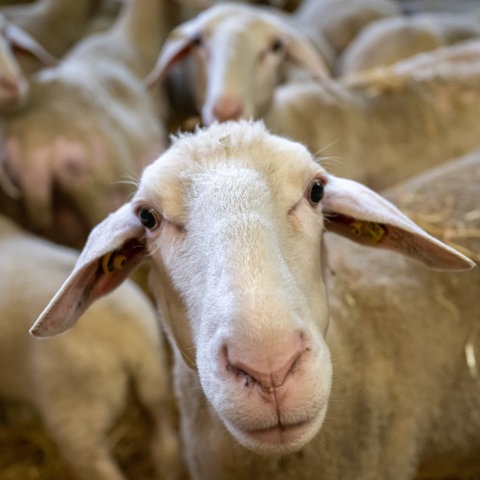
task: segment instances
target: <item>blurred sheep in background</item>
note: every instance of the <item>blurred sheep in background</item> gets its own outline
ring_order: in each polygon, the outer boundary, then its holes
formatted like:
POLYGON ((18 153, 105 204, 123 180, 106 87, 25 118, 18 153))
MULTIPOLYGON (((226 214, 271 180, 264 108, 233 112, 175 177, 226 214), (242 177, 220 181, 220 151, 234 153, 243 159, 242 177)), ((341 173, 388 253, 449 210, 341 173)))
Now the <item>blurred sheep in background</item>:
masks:
POLYGON ((370 23, 348 46, 338 60, 336 68, 337 76, 346 75, 380 66, 386 66, 419 53, 432 50, 476 37, 480 37, 480 9, 473 13, 449 13, 441 12, 423 13, 408 17, 401 16, 391 17, 370 23))
POLYGON ((320 36, 322 42, 325 37, 337 55, 341 54, 349 44, 363 28, 373 21, 382 18, 388 18, 400 15, 401 11, 399 3, 394 0, 304 0, 294 14, 294 21, 297 28, 308 35, 315 43, 320 36))
POLYGON ((29 92, 29 84, 28 75, 37 70, 45 66, 52 66, 57 63, 57 59, 46 50, 32 37, 22 29, 10 22, 0 13, 0 112, 6 113, 18 110, 26 104, 29 92), (26 54, 20 57, 16 53, 19 49, 26 54))
POLYGON ((260 117, 269 107, 275 88, 292 74, 292 69, 300 69, 317 78, 328 77, 332 55, 327 45, 320 51, 305 37, 294 29, 279 15, 260 7, 226 2, 217 4, 174 29, 165 41, 156 66, 146 79, 146 83, 151 86, 166 76, 175 65, 181 62, 184 67, 173 76, 172 94, 174 102, 174 114, 178 116, 175 106, 184 101, 185 89, 193 96, 193 101, 205 124, 241 118, 260 117), (176 83, 182 85, 181 90, 176 83))
POLYGON ((332 171, 363 182, 375 189, 381 189, 469 151, 479 144, 478 130, 480 123, 480 40, 472 41, 438 49, 411 57, 392 65, 328 81, 286 85, 278 89, 264 122, 274 131, 286 135, 307 145, 312 152, 325 156, 332 171))
POLYGON ((4 117, 2 128, 3 143, 0 161, 4 179, 9 179, 10 191, 17 191, 13 199, 4 194, 2 209, 29 228, 51 239, 75 246, 81 245, 92 226, 127 198, 133 187, 128 181, 137 176, 141 171, 165 146, 165 133, 162 121, 162 104, 159 92, 147 91, 141 80, 153 66, 165 34, 162 14, 164 7, 164 0, 132 0, 125 2, 124 9, 109 31, 93 34, 75 45, 56 67, 42 70, 30 78, 30 100, 22 111, 4 117))
MULTIPOLYGON (((192 96, 190 112, 175 109, 173 114, 185 113, 184 119, 176 123, 188 122, 188 115, 207 125, 213 122, 252 117, 263 120, 273 131, 302 142, 313 152, 332 157, 332 170, 340 174, 364 182, 376 189, 380 189, 468 151, 478 144, 478 127, 480 116, 477 105, 480 100, 480 42, 459 43, 452 46, 419 53, 419 58, 432 58, 428 62, 411 57, 393 65, 381 64, 381 70, 364 69, 361 76, 347 75, 331 79, 328 57, 316 50, 307 38, 298 33, 298 39, 290 34, 291 25, 283 16, 270 16, 258 7, 227 4, 214 6, 173 30, 164 44, 156 66, 145 80, 151 85, 163 79, 175 64, 190 61, 180 71, 182 88, 171 89, 177 105, 192 96), (292 69, 305 71, 305 76, 288 75, 292 69)), ((458 18, 447 20, 439 18, 444 37, 452 40, 475 35, 474 27, 460 25, 467 15, 459 14, 458 18)), ((372 21, 369 25, 397 20, 404 17, 391 16, 384 20, 372 21)), ((347 49, 355 46, 355 38, 347 49)))
POLYGON ((102 2, 94 0, 78 0, 74 1, 56 0, 39 0, 25 5, 9 5, 1 7, 1 12, 10 22, 19 27, 34 38, 49 52, 53 55, 60 58, 85 34, 88 23, 98 12, 102 2))
POLYGON ((4 217, 0 217, 0 269, 3 276, 9 279, 0 289, 0 394, 6 398, 28 402, 35 406, 77 478, 81 480, 121 480, 125 478, 113 460, 107 438, 109 430, 125 408, 133 389, 141 405, 148 412, 152 426, 151 451, 163 479, 179 480, 181 467, 169 380, 170 376, 155 310, 149 300, 133 282, 103 300, 83 318, 85 324, 65 335, 40 343, 28 334, 29 327, 48 302, 75 264, 77 252, 51 243, 26 232, 4 217))

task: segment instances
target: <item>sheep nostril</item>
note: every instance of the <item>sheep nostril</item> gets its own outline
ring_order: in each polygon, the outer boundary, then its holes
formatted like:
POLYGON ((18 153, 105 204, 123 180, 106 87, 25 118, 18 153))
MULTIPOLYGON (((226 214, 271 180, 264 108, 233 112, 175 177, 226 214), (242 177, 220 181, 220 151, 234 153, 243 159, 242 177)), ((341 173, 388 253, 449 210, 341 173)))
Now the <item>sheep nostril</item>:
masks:
POLYGON ((236 378, 243 378, 244 380, 244 386, 248 388, 249 387, 253 386, 257 381, 253 376, 246 371, 230 364, 227 364, 226 370, 234 374, 236 378))

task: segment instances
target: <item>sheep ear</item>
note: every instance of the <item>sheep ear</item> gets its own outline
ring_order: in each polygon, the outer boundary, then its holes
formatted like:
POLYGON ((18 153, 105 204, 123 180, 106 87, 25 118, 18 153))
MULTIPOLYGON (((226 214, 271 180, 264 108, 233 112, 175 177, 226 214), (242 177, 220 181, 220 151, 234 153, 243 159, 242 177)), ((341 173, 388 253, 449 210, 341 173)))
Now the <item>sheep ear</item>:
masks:
POLYGON ((114 289, 127 278, 129 274, 140 262, 146 254, 146 248, 144 240, 144 228, 133 213, 129 203, 110 215, 93 229, 81 254, 71 274, 35 322, 30 331, 34 336, 43 337, 55 335, 72 327, 84 311, 96 300, 114 289))
POLYGON ((58 59, 53 56, 30 35, 22 29, 12 24, 8 24, 5 28, 5 34, 8 39, 15 48, 29 52, 31 54, 46 66, 54 66, 58 63, 58 59))
POLYGON ((329 175, 325 187, 324 197, 322 201, 326 230, 342 235, 364 245, 389 249, 413 258, 433 268, 451 270, 462 270, 471 268, 475 265, 473 261, 457 251, 431 236, 401 212, 391 203, 365 186, 353 181, 336 177, 329 175))
MULTIPOLYGON (((287 56, 292 62, 312 73, 317 79, 323 79, 331 76, 328 65, 332 59, 330 58, 323 59, 321 54, 309 41, 292 31, 288 33, 285 39, 287 56)), ((326 44, 325 51, 329 48, 326 44)), ((328 58, 327 52, 323 52, 328 58)))
POLYGON ((7 196, 15 200, 19 200, 22 195, 22 191, 16 186, 15 182, 10 173, 10 170, 7 165, 7 157, 8 153, 5 144, 0 149, 0 187, 4 192, 7 196))
POLYGON ((161 81, 172 67, 187 56, 190 52, 194 43, 196 42, 197 37, 187 23, 183 26, 177 28, 170 33, 162 48, 156 64, 144 80, 145 85, 149 88, 152 87, 161 81))

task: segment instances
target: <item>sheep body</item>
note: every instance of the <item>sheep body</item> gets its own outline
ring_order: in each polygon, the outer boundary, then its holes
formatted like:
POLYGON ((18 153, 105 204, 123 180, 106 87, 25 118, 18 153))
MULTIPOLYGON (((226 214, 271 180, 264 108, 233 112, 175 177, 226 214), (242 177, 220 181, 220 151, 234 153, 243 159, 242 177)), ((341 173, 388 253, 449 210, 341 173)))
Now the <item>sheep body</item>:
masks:
POLYGON ((480 92, 478 88, 479 69, 477 60, 480 52, 480 42, 472 41, 420 54, 382 69, 371 70, 360 75, 327 82, 298 85, 293 84, 277 89, 274 100, 264 119, 271 130, 306 144, 314 154, 319 152, 333 159, 330 166, 332 171, 367 184, 376 189, 381 189, 471 150, 478 144, 477 130, 478 111, 475 107, 480 92))
POLYGON ((148 92, 140 82, 153 65, 164 35, 161 14, 163 10, 162 0, 132 0, 125 3, 123 12, 110 30, 90 36, 75 46, 57 67, 43 70, 31 78, 30 90, 31 96, 28 108, 7 118, 3 127, 5 143, 1 167, 20 193, 13 202, 6 197, 4 205, 13 204, 6 212, 25 219, 24 225, 54 240, 75 246, 81 245, 90 228, 107 213, 123 202, 132 189, 127 181, 133 177, 163 149, 165 141, 163 125, 160 120, 161 100, 154 92, 148 92))
POLYGON ((2 367, 0 374, 0 394, 6 398, 28 402, 35 406, 75 475, 78 479, 121 480, 125 478, 111 454, 108 434, 116 419, 126 407, 130 389, 134 388, 140 403, 151 418, 154 437, 151 442, 152 453, 165 478, 175 479, 180 469, 169 388, 169 377, 155 310, 145 295, 131 282, 101 302, 84 316, 82 325, 65 335, 40 342, 28 335, 29 326, 61 283, 74 264, 77 257, 76 252, 50 243, 30 235, 2 216, 0 220, 0 267, 5 280, 0 291, 0 347, 2 367))
POLYGON ((401 7, 404 12, 412 14, 420 12, 439 12, 464 13, 472 12, 478 8, 478 3, 474 0, 464 0, 460 2, 449 0, 401 0, 401 7))
POLYGON ((345 75, 375 67, 388 65, 413 55, 472 38, 480 36, 480 13, 450 14, 437 12, 431 13, 418 14, 412 17, 391 17, 373 22, 366 27, 347 48, 339 60, 338 75, 345 75))
POLYGON ((316 43, 319 38, 321 42, 325 38, 334 50, 336 56, 340 55, 358 34, 371 22, 380 19, 399 15, 401 11, 398 3, 390 0, 305 0, 294 14, 294 24, 302 31, 306 31, 308 36, 316 43))
MULTIPOLYGON (((388 444, 397 454, 413 448, 402 441, 402 434, 425 443, 424 454, 412 456, 411 478, 418 461, 418 471, 415 478, 476 478, 480 471, 479 461, 478 394, 480 383, 476 363, 480 350, 478 289, 480 274, 478 268, 463 274, 429 271, 399 256, 385 256, 370 250, 366 251, 341 239, 325 237, 329 253, 329 294, 333 326, 340 325, 345 342, 333 357, 340 377, 355 371, 355 366, 366 354, 377 369, 367 370, 350 384, 335 393, 341 405, 337 414, 332 411, 332 428, 338 428, 336 420, 343 414, 345 406, 363 417, 378 433, 378 446, 388 444), (362 405, 357 404, 357 410, 341 399, 363 397, 362 405), (362 348, 353 352, 349 343, 357 344, 359 338, 368 353, 362 348), (371 411, 372 406, 383 415, 374 418, 371 411), (433 379, 432 372, 440 373, 433 379), (358 331, 359 324, 366 327, 358 331)), ((479 236, 475 234, 480 224, 477 207, 480 193, 476 185, 480 174, 480 151, 474 150, 463 157, 446 163, 386 190, 384 194, 426 230, 469 254, 478 261, 480 248, 479 236)), ((396 462, 393 455, 381 458, 382 465, 396 462)), ((359 439, 363 432, 359 430, 350 434, 359 439)), ((389 478, 398 478, 392 468, 389 478)))
MULTIPOLYGON (((472 261, 426 234, 382 197, 354 182, 329 175, 301 145, 269 134, 260 123, 226 122, 178 139, 163 156, 146 168, 132 202, 119 209, 93 230, 74 270, 31 329, 35 335, 49 336, 72 326, 81 311, 105 291, 116 286, 145 255, 152 265, 152 285, 175 355, 175 384, 179 400, 185 452, 193 479, 339 479, 412 479, 418 466, 440 454, 478 452, 480 436, 476 414, 480 400, 478 379, 471 377, 463 356, 466 337, 476 322, 478 272, 451 275, 435 272, 404 258, 350 248, 339 243, 322 247, 323 229, 371 246, 384 246, 438 268, 457 269, 472 267, 472 261), (121 269, 99 275, 99 266, 113 254, 125 259, 121 269), (447 302, 454 302, 463 313, 461 321, 434 298, 444 285, 447 302), (353 296, 356 307, 345 303, 345 292, 353 296), (391 297, 392 292, 400 292, 399 306, 391 297)), ((478 188, 471 204, 478 204, 478 188)))
POLYGON ((2 6, 0 10, 10 22, 26 31, 54 56, 61 57, 80 39, 85 32, 88 22, 93 16, 101 3, 90 0, 81 0, 73 2, 66 2, 62 0, 38 0, 26 5, 10 5, 2 6))

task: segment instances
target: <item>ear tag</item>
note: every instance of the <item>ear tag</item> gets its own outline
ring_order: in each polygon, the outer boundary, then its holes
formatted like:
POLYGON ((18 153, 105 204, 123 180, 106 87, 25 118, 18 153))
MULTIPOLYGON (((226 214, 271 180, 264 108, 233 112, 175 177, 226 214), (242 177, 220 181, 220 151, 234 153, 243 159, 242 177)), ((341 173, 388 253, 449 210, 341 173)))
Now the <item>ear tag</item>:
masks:
POLYGON ((110 252, 103 256, 100 262, 100 267, 101 273, 105 274, 110 273, 117 270, 122 270, 126 266, 127 262, 127 257, 119 252, 114 251, 110 252))
POLYGON ((384 236, 386 232, 385 228, 380 224, 375 222, 356 220, 354 220, 349 226, 353 234, 359 237, 367 238, 374 243, 378 243, 384 236))

